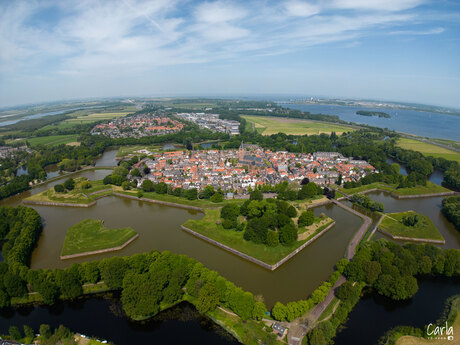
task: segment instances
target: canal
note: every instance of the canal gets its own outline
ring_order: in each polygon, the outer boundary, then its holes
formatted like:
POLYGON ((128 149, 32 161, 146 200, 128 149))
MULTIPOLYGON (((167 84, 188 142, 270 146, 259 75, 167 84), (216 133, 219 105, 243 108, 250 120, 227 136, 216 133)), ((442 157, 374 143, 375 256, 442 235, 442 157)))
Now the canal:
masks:
MULTIPOLYGON (((345 327, 337 336, 334 341, 334 345, 369 345, 376 344, 383 335, 392 328, 400 325, 417 327, 422 329, 430 323, 434 323, 439 319, 444 308, 446 299, 452 296, 460 293, 460 280, 436 278, 437 279, 418 279, 419 283, 419 289, 415 296, 409 300, 405 301, 394 301, 374 293, 368 293, 364 295, 349 315, 349 320, 346 322, 345 327)), ((452 342, 452 344, 458 344, 458 342, 452 342)))
MULTIPOLYGON (((336 221, 336 225, 320 238, 273 272, 220 249, 181 230, 179 226, 189 219, 199 219, 203 213, 183 209, 112 196, 99 199, 94 207, 86 208, 40 206, 36 205, 32 206, 42 217, 44 228, 37 245, 32 254, 31 261, 31 268, 60 268, 69 266, 73 263, 100 259, 105 257, 129 255, 155 250, 168 250, 177 254, 184 254, 196 259, 241 287, 257 295, 262 295, 268 307, 273 306, 276 301, 287 302, 306 298, 325 280, 332 274, 335 264, 343 257, 349 241, 363 222, 360 218, 333 204, 318 207, 314 209, 316 215, 324 213, 336 221), (102 219, 108 228, 131 226, 141 237, 121 251, 62 261, 59 257, 67 229, 71 226, 87 218, 102 219)), ((67 178, 61 178, 2 201, 0 204, 15 206, 20 204, 25 197, 44 191, 67 178)), ((98 161, 96 166, 113 166, 117 163, 115 159, 117 149, 109 149, 98 161)), ((98 180, 109 174, 111 170, 92 170, 79 173, 73 176, 84 176, 91 180, 98 180)))
POLYGON ((51 307, 47 306, 34 307, 10 308, 0 310, 0 334, 8 334, 9 326, 18 326, 21 330, 23 325, 28 325, 38 332, 40 324, 48 324, 53 328, 57 328, 61 324, 69 327, 72 331, 101 339, 105 339, 119 345, 146 344, 200 344, 233 345, 239 344, 233 337, 210 319, 199 314, 191 304, 183 303, 144 322, 136 322, 128 320, 124 315, 120 300, 116 295, 111 298, 105 297, 95 297, 73 301, 59 302, 51 307))
MULTIPOLYGON (((338 222, 332 229, 292 259, 273 272, 269 271, 200 240, 180 230, 180 225, 188 219, 197 219, 203 216, 199 212, 114 197, 107 197, 97 201, 94 207, 84 208, 33 206, 43 218, 44 230, 31 257, 31 268, 52 268, 69 266, 74 262, 80 262, 118 255, 128 255, 154 250, 167 250, 179 254, 185 254, 198 260, 208 267, 217 271, 231 281, 256 295, 261 294, 269 308, 277 301, 285 302, 307 298, 333 271, 335 263, 343 256, 350 240, 361 224, 361 219, 332 204, 314 208, 315 216, 324 213, 338 222), (140 238, 121 251, 85 258, 61 261, 59 257, 66 231, 70 226, 86 218, 103 219, 107 227, 118 227, 131 226, 140 234, 140 238)), ((62 323, 75 331, 108 339, 118 344, 146 343, 154 339, 161 344, 174 344, 185 342, 192 344, 233 344, 236 340, 220 335, 226 333, 206 319, 198 315, 192 306, 182 305, 144 323, 133 323, 124 318, 118 298, 94 298, 68 302, 64 302, 52 307, 36 307, 0 310, 0 333, 5 333, 10 325, 28 324, 36 328, 43 322, 56 326, 62 323), (189 316, 184 320, 179 315, 189 316)), ((338 335, 336 344, 373 344, 388 329, 401 323, 422 327, 424 322, 437 319, 446 298, 459 290, 458 282, 434 280, 420 282, 420 291, 409 302, 393 302, 371 294, 365 296, 350 315, 350 319, 345 330, 338 335), (374 327, 381 319, 386 321, 374 327)), ((446 248, 460 248, 460 234, 443 216, 439 209, 442 198, 410 199, 395 199, 383 192, 373 192, 368 195, 373 199, 384 203, 386 212, 393 212, 411 209, 429 216, 446 239, 446 248)), ((63 178, 45 184, 0 202, 0 204, 15 206, 20 204, 24 198, 43 191, 64 180, 63 178)), ((96 166, 116 166, 116 149, 109 149, 98 161, 96 166)), ((73 177, 84 176, 91 180, 98 180, 109 174, 110 170, 81 171, 73 177)))

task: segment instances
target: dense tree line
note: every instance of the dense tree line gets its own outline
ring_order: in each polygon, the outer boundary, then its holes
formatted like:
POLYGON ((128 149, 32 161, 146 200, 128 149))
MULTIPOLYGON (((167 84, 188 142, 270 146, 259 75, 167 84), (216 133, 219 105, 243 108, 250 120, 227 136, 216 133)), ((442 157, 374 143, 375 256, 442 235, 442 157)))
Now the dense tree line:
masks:
POLYGON ((67 327, 61 325, 53 331, 51 327, 47 324, 41 324, 38 330, 38 336, 32 327, 25 325, 23 327, 23 333, 19 327, 13 326, 9 326, 9 334, 1 337, 4 339, 13 340, 26 344, 39 343, 42 345, 53 345, 57 344, 64 345, 76 345, 75 334, 70 331, 67 327))
POLYGON ((460 196, 453 196, 451 197, 445 198, 442 202, 442 211, 448 220, 454 224, 457 230, 460 230, 460 196))
POLYGON ((29 261, 29 257, 42 230, 42 223, 38 212, 31 208, 20 206, 15 208, 3 205, 0 209, 0 238, 4 243, 2 247, 2 253, 7 263, 14 265, 28 265, 29 261))
POLYGON ((345 270, 345 274, 349 280, 353 281, 364 282, 375 288, 378 293, 396 300, 402 300, 410 298, 417 292, 418 286, 416 276, 433 275, 437 276, 440 275, 449 277, 460 275, 460 251, 456 249, 452 249, 442 250, 435 246, 428 244, 415 244, 411 243, 403 246, 382 239, 375 242, 369 242, 362 245, 357 253, 345 270))

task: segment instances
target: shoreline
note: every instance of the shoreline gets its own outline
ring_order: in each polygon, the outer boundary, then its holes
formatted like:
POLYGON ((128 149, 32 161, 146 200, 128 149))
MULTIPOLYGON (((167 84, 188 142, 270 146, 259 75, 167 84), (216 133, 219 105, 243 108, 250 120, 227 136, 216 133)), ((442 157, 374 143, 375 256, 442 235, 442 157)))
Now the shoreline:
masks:
POLYGON ((300 246, 279 261, 272 265, 265 262, 226 245, 219 242, 182 225, 181 224, 181 229, 205 241, 229 252, 241 258, 265 268, 269 270, 273 271, 292 258, 334 226, 337 222, 333 221, 324 229, 300 246))
POLYGON ((394 235, 387 231, 377 226, 377 230, 387 236, 393 239, 394 240, 406 241, 415 242, 427 243, 438 244, 445 244, 446 242, 445 240, 441 240, 427 239, 410 237, 406 237, 394 235))
POLYGON ((86 256, 95 255, 99 254, 104 253, 122 250, 140 236, 138 235, 140 234, 135 234, 134 236, 121 245, 116 247, 109 248, 92 251, 80 253, 65 255, 61 255, 59 259, 64 260, 71 259, 86 256))

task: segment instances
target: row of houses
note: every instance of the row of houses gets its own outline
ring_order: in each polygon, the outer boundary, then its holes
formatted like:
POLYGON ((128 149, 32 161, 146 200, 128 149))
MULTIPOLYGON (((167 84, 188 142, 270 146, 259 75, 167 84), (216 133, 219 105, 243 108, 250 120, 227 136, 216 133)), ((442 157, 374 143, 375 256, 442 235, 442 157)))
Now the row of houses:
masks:
POLYGON ((104 135, 113 138, 133 137, 138 138, 146 136, 171 134, 183 130, 184 124, 176 119, 172 118, 161 113, 147 113, 125 117, 115 119, 107 123, 99 124, 90 130, 92 135, 104 135))
POLYGON ((295 181, 299 183, 305 178, 322 186, 336 184, 340 175, 343 182, 357 180, 377 170, 366 161, 355 161, 348 159, 337 153, 328 153, 298 154, 281 151, 275 152, 263 149, 255 145, 242 145, 239 150, 212 150, 178 151, 154 153, 137 163, 134 168, 148 167, 151 171, 138 180, 140 186, 145 179, 151 180, 155 183, 164 182, 175 188, 180 187, 186 189, 194 188, 202 189, 209 185, 240 194, 246 194, 249 187, 254 188, 265 184, 274 185, 284 181, 295 181))

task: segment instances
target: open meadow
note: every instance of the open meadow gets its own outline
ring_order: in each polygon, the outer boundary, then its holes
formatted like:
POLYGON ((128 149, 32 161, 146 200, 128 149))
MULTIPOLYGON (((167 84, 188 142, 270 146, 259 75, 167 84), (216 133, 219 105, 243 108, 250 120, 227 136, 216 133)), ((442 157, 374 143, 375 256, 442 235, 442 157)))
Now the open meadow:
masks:
POLYGON ((427 156, 432 156, 436 158, 446 158, 444 159, 460 162, 460 153, 455 151, 444 148, 439 146, 424 142, 412 139, 406 138, 399 138, 396 145, 402 148, 411 150, 418 151, 427 156))
POLYGON ((320 122, 307 120, 276 117, 256 116, 242 116, 252 127, 256 131, 265 135, 275 134, 280 132, 292 135, 317 135, 323 133, 329 134, 333 132, 339 135, 343 133, 356 130, 356 128, 337 124, 320 122))
POLYGON ((60 135, 52 136, 36 137, 27 139, 31 146, 40 145, 47 145, 56 146, 62 144, 67 144, 76 143, 79 136, 80 135, 77 134, 73 135, 60 135))

